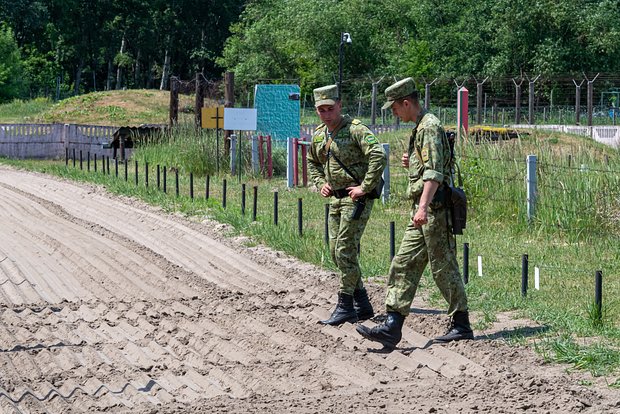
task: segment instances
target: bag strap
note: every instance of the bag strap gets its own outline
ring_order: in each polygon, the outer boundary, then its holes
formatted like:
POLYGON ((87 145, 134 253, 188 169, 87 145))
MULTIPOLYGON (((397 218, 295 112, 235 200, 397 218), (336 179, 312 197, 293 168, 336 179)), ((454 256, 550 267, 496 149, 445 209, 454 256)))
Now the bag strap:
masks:
MULTIPOLYGON (((460 167, 457 163, 455 158, 453 149, 450 144, 448 140, 448 144, 450 147, 450 163, 453 163, 457 170, 458 187, 461 188, 463 187, 463 182, 460 167)), ((424 163, 422 159, 421 154, 418 148, 414 142, 414 151, 420 163, 424 166, 424 163)), ((450 176, 452 177, 452 181, 454 181, 453 175, 453 171, 450 169, 450 176)), ((417 137, 417 124, 416 126, 416 139, 417 137)), ((444 132, 444 137, 445 136, 445 130, 444 132)))
POLYGON ((342 128, 346 123, 344 117, 337 127, 330 133, 328 133, 329 138, 326 144, 326 151, 328 158, 333 157, 339 165, 349 176, 351 176, 358 185, 361 185, 361 181, 344 165, 334 153, 332 153, 330 148, 333 141, 332 137, 336 135, 342 128))
POLYGON ((346 173, 353 178, 358 185, 361 185, 361 183, 359 179, 343 164, 335 154, 328 152, 328 157, 331 156, 333 157, 340 166, 342 168, 343 168, 346 173))

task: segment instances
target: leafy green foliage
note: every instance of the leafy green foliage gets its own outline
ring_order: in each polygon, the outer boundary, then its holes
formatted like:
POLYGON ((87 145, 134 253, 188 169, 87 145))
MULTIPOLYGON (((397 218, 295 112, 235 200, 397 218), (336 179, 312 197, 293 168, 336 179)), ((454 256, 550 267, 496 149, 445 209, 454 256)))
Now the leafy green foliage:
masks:
POLYGON ((13 35, 13 31, 8 26, 0 25, 0 103, 9 101, 19 96, 24 88, 24 81, 21 76, 23 67, 21 59, 21 55, 13 35))
POLYGON ((227 41, 220 64, 235 71, 240 80, 250 83, 262 78, 298 78, 306 91, 322 83, 333 82, 337 73, 340 32, 350 32, 354 43, 345 49, 345 79, 356 79, 382 75, 397 76, 430 77, 438 75, 464 77, 480 74, 518 76, 522 73, 563 74, 586 71, 617 71, 620 64, 620 44, 617 40, 620 29, 620 10, 614 1, 567 0, 562 2, 526 0, 486 0, 474 2, 455 0, 447 2, 399 0, 355 1, 344 2, 309 0, 256 0, 248 4, 239 22, 231 26, 232 35, 227 41))

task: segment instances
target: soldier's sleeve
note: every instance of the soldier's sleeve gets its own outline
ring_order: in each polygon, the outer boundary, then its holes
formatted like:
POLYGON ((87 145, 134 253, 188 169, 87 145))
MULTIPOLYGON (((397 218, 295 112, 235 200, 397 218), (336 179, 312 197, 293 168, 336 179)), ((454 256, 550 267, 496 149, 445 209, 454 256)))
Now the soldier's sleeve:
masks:
POLYGON ((359 131, 356 135, 363 153, 368 161, 368 169, 361 184, 361 189, 366 193, 370 192, 376 187, 380 180, 382 174, 387 162, 386 154, 382 146, 379 142, 377 138, 370 129, 364 126, 360 126, 359 131))
POLYGON ((444 180, 444 161, 443 141, 442 137, 443 131, 439 125, 431 124, 418 131, 418 135, 421 145, 421 157, 424 164, 424 172, 422 177, 423 181, 428 181, 430 180, 439 182, 441 184, 444 180))
POLYGON ((308 170, 312 181, 319 190, 326 184, 326 180, 324 168, 323 164, 319 160, 318 156, 317 151, 318 146, 316 141, 318 140, 319 136, 315 133, 312 138, 312 142, 309 150, 307 154, 308 166, 308 170))

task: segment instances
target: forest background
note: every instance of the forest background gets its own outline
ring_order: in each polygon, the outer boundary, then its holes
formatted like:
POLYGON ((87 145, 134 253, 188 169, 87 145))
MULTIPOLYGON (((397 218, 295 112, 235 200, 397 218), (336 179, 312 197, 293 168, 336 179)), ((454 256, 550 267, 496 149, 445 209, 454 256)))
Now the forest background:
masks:
MULTIPOLYGON (((337 77, 340 33, 349 32, 354 41, 344 49, 344 89, 352 88, 356 80, 375 81, 386 75, 386 83, 407 76, 430 81, 437 77, 448 79, 506 79, 541 76, 539 93, 542 98, 553 89, 553 84, 602 72, 609 74, 620 73, 620 1, 482 0, 475 2, 456 0, 440 2, 428 0, 206 0, 3 0, 0 4, 0 102, 45 96, 55 100, 94 91, 131 88, 168 88, 169 75, 192 80, 200 72, 209 80, 220 80, 225 70, 234 71, 239 95, 258 82, 299 83, 305 93, 318 86, 335 81, 337 77)), ((452 81, 437 91, 438 98, 451 95, 452 81)), ((574 89, 565 88, 565 103, 574 102, 574 89)), ((556 92, 555 101, 560 103, 563 94, 556 92)))

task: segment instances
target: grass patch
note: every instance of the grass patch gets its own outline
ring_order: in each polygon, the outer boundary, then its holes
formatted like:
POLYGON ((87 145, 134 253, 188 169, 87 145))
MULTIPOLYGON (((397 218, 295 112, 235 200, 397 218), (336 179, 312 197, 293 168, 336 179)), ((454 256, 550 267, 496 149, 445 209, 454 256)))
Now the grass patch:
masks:
POLYGON ((53 103, 52 101, 46 98, 36 98, 36 99, 24 101, 25 100, 15 100, 9 103, 0 104, 0 123, 31 123, 36 121, 41 113, 52 107, 53 103))
MULTIPOLYGON (((519 317, 528 317, 547 327, 541 351, 551 359, 598 373, 613 372, 618 369, 617 351, 620 347, 620 223, 620 157, 617 151, 586 139, 566 135, 537 132, 509 142, 468 142, 457 147, 469 202, 469 220, 465 235, 456 237, 460 263, 463 243, 470 245, 470 283, 466 286, 471 309, 483 316, 476 324, 477 329, 488 327, 495 321, 497 312, 514 311, 519 317), (530 222, 526 218, 525 159, 530 153, 538 156, 538 204, 536 218, 530 222), (595 270, 603 270, 603 314, 593 314, 595 270), (521 254, 529 255, 530 288, 527 297, 521 297, 521 254), (596 344, 579 345, 566 339, 573 337, 601 338, 600 348, 596 344), (533 289, 534 267, 540 268, 540 290, 533 289), (477 275, 477 256, 482 256, 483 277, 477 275), (609 364, 609 371, 604 370, 600 361, 609 364)), ((324 238, 324 213, 326 200, 307 188, 288 189, 282 176, 266 181, 250 171, 249 143, 245 141, 241 180, 226 173, 229 160, 221 149, 216 151, 214 135, 181 126, 173 134, 136 150, 133 158, 139 162, 139 186, 134 185, 133 160, 130 166, 128 182, 124 182, 124 166, 120 166, 120 178, 115 178, 112 164, 112 176, 65 167, 64 162, 4 161, 8 163, 77 180, 99 183, 114 193, 135 196, 169 211, 180 211, 191 216, 208 217, 231 225, 235 232, 312 263, 334 270, 324 238), (168 167, 168 194, 158 190, 155 181, 157 164, 168 167), (303 238, 297 235, 297 198, 303 198, 303 238), (257 221, 252 221, 252 186, 258 186, 257 221), (273 225, 273 198, 276 190, 279 198, 279 225, 273 225), (241 186, 246 183, 246 213, 241 215, 241 186), (175 197, 173 170, 179 172, 180 196, 175 197), (189 196, 189 172, 194 173, 194 201, 189 196), (149 161, 149 188, 144 185, 144 161, 149 161), (227 182, 227 208, 222 206, 224 178, 227 182), (206 173, 210 175, 209 199, 205 200, 206 173), (215 156, 220 160, 220 175, 215 173, 215 156)), ((396 222, 396 244, 401 240, 409 216, 410 202, 405 199, 408 175, 400 166, 400 158, 406 145, 407 130, 381 135, 381 141, 390 143, 391 199, 387 204, 376 202, 361 244, 360 262, 364 276, 383 283, 389 267, 389 222, 396 222)), ((429 290, 432 303, 442 310, 446 306, 426 269, 420 288, 429 290)), ((284 168, 284 153, 276 151, 277 172, 284 168)))
MULTIPOLYGON (((57 103, 36 115, 37 122, 56 123, 71 123, 95 125, 130 126, 136 126, 142 124, 167 124, 169 119, 169 105, 170 95, 169 91, 149 90, 120 90, 112 91, 95 92, 68 98, 57 103)), ((179 95, 179 121, 187 120, 189 122, 194 118, 194 113, 185 113, 182 108, 193 108, 195 99, 192 95, 179 95)))
POLYGON ((620 367, 620 350, 614 348, 603 343, 585 344, 579 345, 573 337, 566 335, 562 336, 543 340, 536 345, 537 349, 544 357, 546 361, 570 364, 577 369, 586 370, 590 372, 593 376, 599 376, 608 375, 612 373, 620 367))

